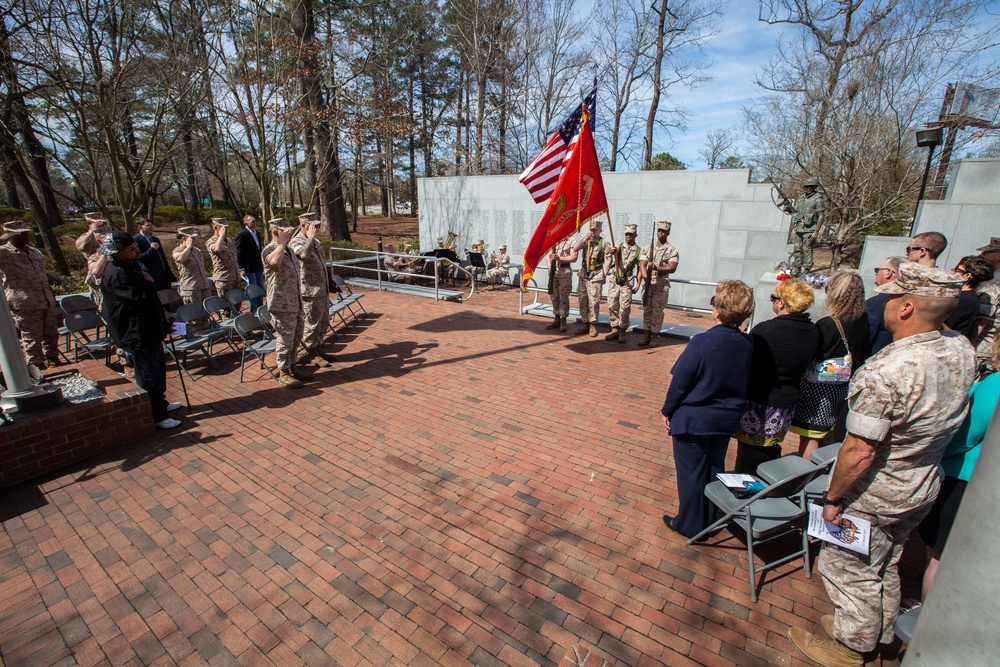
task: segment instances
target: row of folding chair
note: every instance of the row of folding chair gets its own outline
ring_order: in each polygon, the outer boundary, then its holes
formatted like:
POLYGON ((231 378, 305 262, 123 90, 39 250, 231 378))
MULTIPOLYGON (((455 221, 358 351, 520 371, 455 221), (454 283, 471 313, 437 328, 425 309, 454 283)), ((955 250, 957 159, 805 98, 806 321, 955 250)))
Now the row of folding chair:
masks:
POLYGON ((700 541, 730 524, 736 525, 745 533, 751 601, 756 602, 758 597, 757 575, 801 557, 806 578, 811 578, 810 540, 807 532, 809 503, 823 494, 828 484, 829 471, 835 461, 841 442, 817 449, 808 461, 793 455, 762 463, 757 470, 757 476, 766 483, 766 487, 749 498, 739 498, 719 480, 706 485, 705 496, 723 513, 722 517, 688 540, 689 545, 700 541), (791 533, 801 533, 801 543, 799 549, 757 566, 755 548, 791 533))

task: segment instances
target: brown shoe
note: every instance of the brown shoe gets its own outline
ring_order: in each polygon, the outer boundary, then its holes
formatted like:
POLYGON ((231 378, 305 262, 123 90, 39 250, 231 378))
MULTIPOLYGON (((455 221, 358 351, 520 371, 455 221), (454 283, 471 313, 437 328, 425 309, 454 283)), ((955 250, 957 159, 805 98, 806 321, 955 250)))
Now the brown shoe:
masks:
POLYGON ((589 326, 589 337, 597 337, 598 333, 597 329, 596 324, 592 323, 589 326))
POLYGON ((134 366, 128 365, 123 365, 123 371, 125 376, 131 379, 135 377, 134 366))
POLYGON ((330 366, 330 362, 325 359, 321 354, 314 350, 309 352, 304 358, 300 360, 300 364, 312 364, 320 368, 325 368, 330 366))
POLYGON ((612 331, 603 338, 608 341, 613 341, 619 338, 619 327, 612 327, 612 331))
POLYGON ((651 334, 649 345, 650 348, 655 348, 659 346, 659 334, 651 334))
POLYGON ((556 315, 553 321, 548 324, 545 328, 547 330, 552 330, 560 328, 561 322, 561 316, 556 315))
POLYGON ((299 380, 309 380, 313 378, 315 371, 308 366, 304 366, 300 362, 291 366, 289 370, 292 376, 299 380))
POLYGON ((622 343, 626 343, 626 338, 627 330, 625 327, 621 327, 619 331, 618 342, 624 344, 622 343))
POLYGON ((288 388, 298 388, 303 386, 303 383, 293 375, 289 369, 280 369, 278 379, 279 383, 288 388))
POLYGON ((568 323, 567 318, 564 317, 560 319, 559 330, 561 332, 566 332, 568 327, 568 323))
POLYGON ((574 335, 579 335, 588 334, 590 329, 590 322, 581 322, 579 326, 573 331, 574 335))
POLYGON ((834 626, 834 614, 826 614, 821 617, 820 623, 826 633, 831 639, 835 639, 834 632, 833 634, 834 626))
POLYGON ((651 334, 648 330, 644 331, 642 339, 638 343, 639 346, 646 346, 650 344, 651 340, 651 334))
POLYGON ((790 627, 787 634, 793 645, 803 654, 815 662, 826 667, 863 667, 865 663, 864 656, 860 653, 835 640, 829 639, 822 639, 798 627, 790 627))

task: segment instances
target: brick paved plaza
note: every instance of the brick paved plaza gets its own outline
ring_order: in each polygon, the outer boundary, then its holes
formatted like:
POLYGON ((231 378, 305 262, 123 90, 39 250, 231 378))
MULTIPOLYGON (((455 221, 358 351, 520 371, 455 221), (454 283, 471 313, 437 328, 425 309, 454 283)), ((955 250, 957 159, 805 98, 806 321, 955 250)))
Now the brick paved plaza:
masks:
MULTIPOLYGON (((238 356, 228 352, 215 372, 199 366, 188 384, 192 408, 181 410, 183 427, 0 494, 0 655, 4 664, 259 665, 804 665, 784 635, 791 622, 818 632, 819 616, 832 610, 817 575, 807 581, 798 561, 768 574, 758 604, 750 603, 743 544, 726 534, 693 549, 661 523, 661 514, 677 510, 672 458, 659 413, 672 364, 684 343, 669 339, 656 351, 625 345, 546 332, 541 318, 517 315, 517 293, 510 289, 480 294, 464 305, 370 292, 364 302, 372 316, 338 340, 338 362, 300 390, 283 389, 254 366, 240 385, 238 356)), ((176 373, 171 371, 169 400, 181 398, 176 373)))

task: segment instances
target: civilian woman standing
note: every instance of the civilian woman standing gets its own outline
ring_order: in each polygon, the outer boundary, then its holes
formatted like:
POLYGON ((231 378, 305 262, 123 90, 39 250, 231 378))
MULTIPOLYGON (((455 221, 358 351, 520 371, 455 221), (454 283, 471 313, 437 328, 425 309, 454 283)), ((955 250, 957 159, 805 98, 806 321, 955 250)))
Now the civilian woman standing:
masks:
POLYGON ((806 367, 813 361, 819 341, 818 331, 806 311, 814 301, 813 288, 798 279, 779 282, 771 298, 772 308, 777 317, 757 324, 750 333, 754 341, 753 357, 747 384, 747 397, 751 404, 740 420, 740 427, 735 436, 739 442, 736 463, 736 472, 754 475, 759 464, 781 457, 781 444, 789 428, 796 404, 799 399, 799 384, 806 367))
POLYGON ((672 440, 678 487, 679 507, 676 518, 665 515, 663 519, 668 528, 689 537, 701 532, 710 522, 711 503, 704 496, 704 488, 723 469, 731 435, 737 428, 746 403, 746 377, 750 367, 753 345, 751 337, 738 329, 753 312, 754 303, 752 290, 739 280, 720 281, 711 302, 716 325, 693 338, 677 360, 671 372, 672 376, 661 414, 672 440))
POLYGON ((800 384, 800 398, 796 406, 790 430, 800 436, 798 455, 807 458, 821 444, 830 444, 834 427, 846 403, 849 379, 868 357, 868 318, 865 310, 864 285, 857 272, 841 270, 834 273, 825 285, 826 308, 830 315, 815 322, 819 333, 819 343, 813 364, 805 373, 800 384))

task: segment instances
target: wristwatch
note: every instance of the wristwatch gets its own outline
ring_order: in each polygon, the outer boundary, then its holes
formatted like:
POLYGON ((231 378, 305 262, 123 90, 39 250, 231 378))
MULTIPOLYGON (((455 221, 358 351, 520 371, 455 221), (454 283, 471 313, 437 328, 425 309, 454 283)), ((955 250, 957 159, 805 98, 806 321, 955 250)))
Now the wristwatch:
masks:
POLYGON ((837 506, 842 506, 842 499, 838 498, 839 499, 829 499, 827 492, 824 492, 822 498, 822 502, 824 506, 828 505, 837 506))

